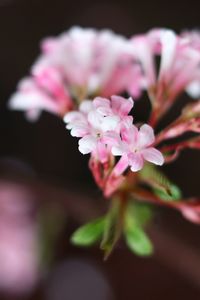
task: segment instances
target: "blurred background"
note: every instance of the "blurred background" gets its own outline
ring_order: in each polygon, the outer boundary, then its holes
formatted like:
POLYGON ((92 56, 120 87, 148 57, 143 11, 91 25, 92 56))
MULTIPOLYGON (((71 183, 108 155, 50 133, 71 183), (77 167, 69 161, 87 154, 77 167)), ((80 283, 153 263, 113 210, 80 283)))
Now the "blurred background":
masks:
MULTIPOLYGON (((81 155, 77 149, 77 141, 69 136, 59 118, 44 112, 37 123, 28 123, 22 112, 8 111, 7 102, 10 96, 15 90, 18 81, 29 73, 29 68, 39 53, 39 44, 42 37, 56 35, 75 25, 86 27, 109 28, 128 37, 136 33, 144 32, 153 27, 170 27, 178 32, 187 29, 198 29, 200 25, 200 1, 150 1, 140 0, 96 1, 87 0, 78 2, 70 0, 0 0, 0 135, 1 139, 0 154, 0 299, 92 300, 160 299, 200 299, 200 228, 184 220, 175 212, 157 209, 155 220, 149 231, 156 248, 155 255, 151 258, 144 259, 136 257, 128 251, 122 241, 107 262, 103 262, 101 252, 96 248, 84 250, 72 247, 69 242, 70 233, 82 223, 102 214, 105 209, 101 194, 95 185, 87 167, 88 158, 81 155)), ((176 162, 164 168, 166 174, 181 187, 185 196, 200 196, 199 180, 200 176, 200 154, 196 151, 184 151, 176 162)), ((137 120, 143 120, 147 117, 145 96, 138 107, 136 103, 135 114, 137 120)), ((179 102, 171 113, 166 116, 163 124, 175 117, 181 108, 179 102)))

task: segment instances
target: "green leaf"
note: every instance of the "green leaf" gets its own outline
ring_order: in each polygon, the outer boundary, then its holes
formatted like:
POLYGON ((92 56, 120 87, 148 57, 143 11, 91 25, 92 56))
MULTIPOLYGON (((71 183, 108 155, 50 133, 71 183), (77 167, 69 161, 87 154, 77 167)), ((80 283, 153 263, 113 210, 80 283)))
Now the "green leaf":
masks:
POLYGON ((140 256, 148 256, 152 254, 153 252, 153 246, 150 240, 145 233, 142 228, 138 226, 134 226, 134 227, 130 229, 125 231, 125 236, 127 245, 131 251, 140 256))
POLYGON ((150 210, 148 206, 142 205, 136 204, 138 203, 129 204, 127 208, 125 216, 124 233, 127 245, 131 251, 132 251, 136 254, 142 256, 147 256, 152 254, 153 252, 153 246, 151 242, 145 233, 142 227, 143 226, 149 221, 152 216, 151 210, 150 210))
POLYGON ((181 197, 181 192, 180 190, 176 185, 172 184, 170 186, 170 192, 169 190, 167 194, 166 191, 165 191, 161 189, 156 189, 155 187, 154 192, 160 199, 164 200, 168 201, 173 200, 175 201, 180 199, 181 197))
POLYGON ((130 200, 129 203, 129 205, 127 207, 127 212, 129 216, 132 220, 132 222, 136 223, 139 226, 145 226, 151 219, 153 215, 153 213, 151 207, 147 204, 142 203, 134 202, 130 200))
POLYGON ((99 240, 103 232, 105 222, 105 218, 103 217, 102 217, 95 220, 84 225, 76 230, 71 237, 71 243, 77 246, 87 247, 92 245, 98 240, 99 240))
POLYGON ((140 173, 140 177, 141 181, 145 183, 151 187, 155 194, 163 200, 168 201, 175 201, 180 199, 181 197, 181 192, 179 188, 174 184, 170 181, 169 181, 167 177, 155 167, 149 164, 146 164, 146 165, 140 173))
POLYGON ((112 200, 112 205, 106 217, 103 238, 101 244, 101 249, 104 250, 104 259, 107 259, 108 257, 111 253, 113 249, 121 234, 121 229, 122 225, 120 215, 121 204, 119 199, 116 198, 112 200))

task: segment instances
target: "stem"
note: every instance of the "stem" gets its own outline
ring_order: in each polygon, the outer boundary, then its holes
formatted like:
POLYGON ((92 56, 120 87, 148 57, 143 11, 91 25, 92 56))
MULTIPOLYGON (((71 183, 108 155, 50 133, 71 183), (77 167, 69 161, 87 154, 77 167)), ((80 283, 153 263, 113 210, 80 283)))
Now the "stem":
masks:
POLYGON ((157 123, 159 120, 158 115, 159 117, 159 110, 157 109, 153 109, 148 122, 151 127, 155 128, 157 124, 157 123))
POLYGON ((126 207, 127 199, 127 197, 125 193, 119 193, 117 196, 112 199, 111 206, 108 213, 106 217, 106 223, 104 231, 103 239, 101 245, 101 247, 104 251, 104 259, 106 260, 113 250, 116 244, 121 236, 124 224, 124 215, 126 207))

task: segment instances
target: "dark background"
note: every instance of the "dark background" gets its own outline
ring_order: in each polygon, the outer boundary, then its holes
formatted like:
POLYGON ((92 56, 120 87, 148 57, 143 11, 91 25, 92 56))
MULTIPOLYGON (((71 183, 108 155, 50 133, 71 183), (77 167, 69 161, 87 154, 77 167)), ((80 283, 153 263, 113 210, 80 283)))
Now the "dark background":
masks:
MULTIPOLYGON (((14 173, 17 178, 18 172, 24 172, 48 183, 63 187, 71 185, 77 187, 85 185, 96 191, 96 188, 87 167, 87 157, 83 157, 77 150, 77 141, 69 136, 65 129, 61 120, 54 116, 44 112, 37 123, 28 123, 21 112, 7 111, 6 104, 10 95, 14 92, 18 81, 29 73, 29 68, 39 53, 39 41, 46 36, 56 35, 68 29, 74 25, 79 25, 84 27, 109 28, 128 37, 136 33, 144 32, 153 27, 169 27, 179 32, 184 29, 200 28, 200 1, 160 1, 152 0, 122 1, 88 1, 46 0, 0 0, 0 151, 0 167, 2 174, 7 173, 12 177, 14 173)), ((193 284, 192 280, 187 281, 181 274, 154 259, 147 260, 137 259, 124 250, 118 251, 106 266, 102 264, 99 252, 83 252, 69 248, 70 255, 76 255, 91 257, 98 261, 99 266, 104 269, 113 284, 116 295, 114 299, 130 300, 137 295, 137 299, 153 299, 157 298, 168 299, 200 299, 199 282, 193 284), (136 284, 134 291, 134 280, 136 284)), ((165 171, 184 191, 185 196, 195 195, 200 196, 199 182, 200 174, 200 154, 196 151, 185 151, 174 164, 165 167, 165 171)), ((167 214, 163 214, 165 227, 171 226, 173 232, 177 227, 180 233, 187 232, 187 237, 183 236, 183 240, 187 240, 188 235, 193 237, 193 244, 197 246, 199 233, 194 225, 187 225, 177 216, 167 214)), ((142 99, 140 106, 136 105, 136 118, 146 120, 146 100, 142 99)), ((165 124, 180 111, 180 102, 170 114, 165 118, 165 124)), ((194 248, 200 252, 200 247, 194 248)), ((175 254, 169 251, 171 256, 175 254)))

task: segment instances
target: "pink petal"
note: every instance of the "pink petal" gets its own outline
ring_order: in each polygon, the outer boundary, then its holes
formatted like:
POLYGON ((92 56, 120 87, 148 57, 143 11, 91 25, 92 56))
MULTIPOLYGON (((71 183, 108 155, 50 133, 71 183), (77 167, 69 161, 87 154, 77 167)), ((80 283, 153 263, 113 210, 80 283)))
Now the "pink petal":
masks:
POLYGON ((97 107, 97 112, 103 116, 108 116, 112 114, 112 112, 111 108, 108 108, 103 106, 98 108, 97 107))
POLYGON ((152 128, 152 127, 146 124, 145 124, 141 126, 139 131, 138 142, 137 146, 141 149, 149 146, 153 144, 155 140, 154 132, 152 128))
POLYGON ((130 112, 133 107, 134 102, 133 101, 131 97, 127 99, 124 98, 119 96, 112 96, 111 98, 112 108, 115 113, 117 113, 121 116, 126 116, 130 112))
POLYGON ((54 38, 53 38, 49 37, 51 38, 46 38, 42 41, 41 45, 42 51, 46 54, 48 54, 52 52, 56 49, 58 44, 58 40, 57 40, 54 38))
POLYGON ((100 97, 96 97, 93 102, 94 107, 97 108, 101 107, 110 108, 110 100, 109 100, 106 98, 100 97))
POLYGON ((77 122, 75 121, 80 120, 86 119, 85 118, 82 113, 81 113, 77 111, 74 111, 70 112, 64 115, 63 120, 65 123, 77 122))
POLYGON ((79 150, 82 154, 86 154, 90 153, 96 148, 97 144, 97 140, 92 135, 89 135, 85 136, 81 139, 79 141, 79 150))
POLYGON ((89 134, 89 130, 87 126, 82 126, 78 125, 80 126, 74 126, 71 131, 71 135, 74 137, 82 137, 89 134))
POLYGON ((46 110, 56 114, 60 113, 59 112, 59 105, 58 105, 48 96, 43 93, 39 90, 35 89, 32 90, 28 91, 19 91, 13 94, 10 99, 9 103, 9 107, 16 110, 30 110, 34 109, 39 110, 46 109, 46 110))
POLYGON ((99 112, 92 110, 94 111, 89 112, 88 117, 89 124, 95 129, 101 130, 101 125, 104 117, 98 113, 99 112))
POLYGON ((129 115, 128 116, 124 116, 122 120, 121 121, 121 127, 124 128, 124 127, 129 128, 133 126, 133 117, 129 115))
POLYGON ((191 207, 187 206, 184 206, 181 210, 182 213, 185 218, 194 223, 199 224, 200 224, 200 215, 199 211, 195 211, 195 209, 191 207))
POLYGON ((164 158, 161 152, 156 149, 152 147, 145 149, 141 151, 142 156, 143 154, 144 159, 157 165, 163 165, 164 161, 164 158))
POLYGON ((129 164, 127 155, 125 155, 127 154, 123 155, 117 163, 113 170, 113 174, 116 176, 119 176, 125 171, 129 164))
POLYGON ((136 143, 138 139, 138 131, 137 127, 133 125, 129 120, 126 124, 122 123, 121 133, 122 141, 126 142, 127 144, 131 145, 136 143))
POLYGON ((144 162, 144 160, 141 154, 139 153, 129 153, 128 156, 129 165, 131 166, 131 170, 132 172, 136 172, 142 169, 144 162))
POLYGON ((100 97, 96 97, 93 102, 94 107, 95 107, 97 112, 104 116, 107 116, 112 114, 112 111, 110 105, 111 104, 110 100, 109 100, 105 98, 100 97))
POLYGON ((119 144, 121 141, 120 137, 118 133, 114 131, 107 131, 109 132, 105 132, 102 137, 101 139, 105 145, 106 144, 112 146, 117 145, 115 146, 119 145, 119 144))

